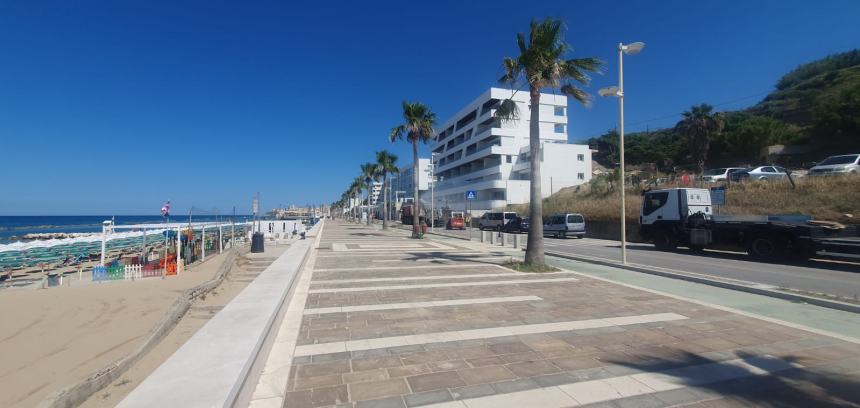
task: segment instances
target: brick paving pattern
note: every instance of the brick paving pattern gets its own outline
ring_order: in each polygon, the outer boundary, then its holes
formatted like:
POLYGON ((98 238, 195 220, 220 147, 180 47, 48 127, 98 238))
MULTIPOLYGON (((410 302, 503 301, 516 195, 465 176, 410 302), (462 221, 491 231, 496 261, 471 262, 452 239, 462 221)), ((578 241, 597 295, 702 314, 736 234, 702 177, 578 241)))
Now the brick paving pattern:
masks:
POLYGON ((284 402, 288 408, 335 406, 354 407, 491 407, 556 406, 632 407, 853 406, 860 407, 860 345, 567 272, 548 274, 519 273, 500 266, 509 259, 445 241, 413 240, 396 231, 383 231, 345 223, 327 222, 320 240, 311 279, 284 402), (470 283, 466 286, 438 286, 451 283, 470 283))

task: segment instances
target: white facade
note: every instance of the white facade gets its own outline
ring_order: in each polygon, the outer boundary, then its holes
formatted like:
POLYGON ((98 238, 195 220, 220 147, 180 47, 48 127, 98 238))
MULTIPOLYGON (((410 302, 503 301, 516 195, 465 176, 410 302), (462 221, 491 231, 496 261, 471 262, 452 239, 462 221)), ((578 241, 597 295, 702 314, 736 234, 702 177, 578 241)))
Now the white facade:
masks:
POLYGON ((377 205, 377 203, 381 202, 382 186, 382 182, 373 182, 371 185, 370 204, 373 206, 377 205))
MULTIPOLYGON (((493 117, 500 101, 512 97, 509 89, 490 88, 438 128, 431 148, 435 156, 435 171, 438 181, 435 191, 436 205, 460 208, 464 205, 465 191, 473 190, 477 191, 477 200, 472 201, 473 216, 488 210, 502 208, 509 204, 521 204, 529 201, 529 93, 523 91, 517 92, 513 98, 519 109, 519 119, 514 121, 500 121, 493 117)), ((586 183, 591 177, 591 153, 587 145, 572 145, 567 143, 567 96, 542 93, 540 108, 540 137, 542 144, 542 193, 545 197, 563 187, 586 183)))
MULTIPOLYGON (((391 177, 391 189, 390 193, 392 198, 396 197, 401 201, 405 198, 413 198, 414 194, 413 179, 413 164, 399 168, 399 173, 391 177)), ((424 192, 429 190, 429 177, 431 170, 431 162, 429 158, 418 158, 419 173, 418 180, 419 198, 424 198, 424 192)))

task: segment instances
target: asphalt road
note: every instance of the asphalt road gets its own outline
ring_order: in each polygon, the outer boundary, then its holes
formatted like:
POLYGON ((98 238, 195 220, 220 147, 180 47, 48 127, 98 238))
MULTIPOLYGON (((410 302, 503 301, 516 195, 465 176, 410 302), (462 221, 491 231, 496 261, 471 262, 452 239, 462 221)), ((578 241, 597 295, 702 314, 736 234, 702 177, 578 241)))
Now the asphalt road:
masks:
MULTIPOLYGON (((635 244, 628 244, 628 262, 643 265, 708 275, 770 285, 809 292, 829 294, 849 298, 860 297, 860 264, 825 260, 812 260, 801 263, 768 263, 752 260, 744 253, 707 250, 699 254, 694 254, 682 248, 675 252, 658 251, 650 244, 635 244)), ((547 251, 582 255, 616 261, 620 261, 620 242, 600 239, 560 239, 547 237, 544 242, 547 251)), ((469 231, 447 231, 441 228, 437 231, 468 238, 469 231)), ((475 229, 472 233, 474 237, 478 237, 479 232, 475 229)))

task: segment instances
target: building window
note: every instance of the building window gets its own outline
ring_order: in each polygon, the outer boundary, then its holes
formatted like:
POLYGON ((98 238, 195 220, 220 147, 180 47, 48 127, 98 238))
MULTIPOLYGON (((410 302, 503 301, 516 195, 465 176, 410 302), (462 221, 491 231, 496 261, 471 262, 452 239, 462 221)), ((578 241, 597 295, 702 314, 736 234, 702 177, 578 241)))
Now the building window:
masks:
POLYGON ((512 163, 512 157, 511 155, 507 155, 506 158, 506 162, 508 163, 512 163))
POLYGON ((561 124, 556 124, 554 127, 554 132, 557 133, 565 133, 565 125, 561 124))
POLYGON ((578 173, 577 176, 578 180, 584 180, 584 173, 578 173))
POLYGON ((580 161, 584 161, 584 154, 578 154, 577 156, 577 160, 580 161))
POLYGON ((558 106, 554 108, 554 112, 555 116, 565 116, 565 108, 563 107, 558 106))

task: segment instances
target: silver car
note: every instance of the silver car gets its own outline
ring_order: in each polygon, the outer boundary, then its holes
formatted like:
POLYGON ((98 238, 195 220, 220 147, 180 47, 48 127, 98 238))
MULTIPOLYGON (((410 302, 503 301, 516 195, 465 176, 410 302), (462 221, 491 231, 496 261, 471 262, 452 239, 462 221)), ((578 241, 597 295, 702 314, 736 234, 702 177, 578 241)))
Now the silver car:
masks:
POLYGON ((584 217, 580 214, 556 214, 547 218, 544 224, 543 230, 544 236, 554 236, 558 238, 574 237, 579 238, 583 238, 586 233, 586 229, 584 217))
POLYGON ((744 170, 744 168, 721 168, 706 170, 703 174, 702 181, 707 182, 715 182, 726 181, 729 174, 732 172, 740 170, 744 170))
POLYGON ((755 180, 768 181, 777 180, 786 180, 788 177, 789 171, 783 167, 777 166, 760 166, 752 169, 747 172, 748 180, 755 180))
POLYGON ((836 175, 855 175, 860 174, 860 154, 851 154, 847 155, 830 156, 820 163, 810 169, 808 174, 811 176, 836 175))

